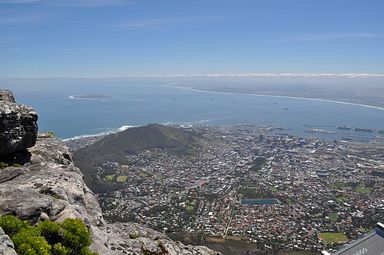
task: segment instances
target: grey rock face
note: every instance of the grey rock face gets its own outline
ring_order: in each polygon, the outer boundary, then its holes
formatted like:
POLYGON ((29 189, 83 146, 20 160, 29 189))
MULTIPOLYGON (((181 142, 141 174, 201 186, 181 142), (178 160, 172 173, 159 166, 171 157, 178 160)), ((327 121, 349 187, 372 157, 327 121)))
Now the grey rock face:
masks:
POLYGON ((0 90, 0 156, 15 152, 24 150, 35 145, 38 127, 37 126, 37 120, 38 118, 36 112, 30 107, 20 104, 15 103, 15 100, 12 93, 6 90, 0 90))
POLYGON ((2 101, 12 103, 16 103, 15 99, 12 92, 8 90, 1 90, 0 88, 0 101, 2 101))
POLYGON ((188 246, 172 240, 160 233, 135 223, 121 223, 109 224, 104 221, 98 201, 92 192, 83 181, 83 176, 79 169, 73 165, 71 154, 66 146, 59 140, 42 135, 37 138, 36 145, 29 150, 31 157, 29 163, 19 167, 8 167, 0 170, 0 215, 13 214, 32 223, 43 220, 62 221, 66 218, 79 218, 83 220, 92 232, 92 241, 91 250, 98 252, 100 255, 143 254, 159 255, 164 254, 174 255, 179 254, 192 254, 209 255, 220 254, 205 247, 188 246))
POLYGON ((17 254, 14 249, 14 245, 9 236, 5 235, 5 234, 1 227, 0 230, 0 254, 5 255, 17 255, 17 254))
POLYGON ((220 255, 220 253, 211 250, 206 247, 198 246, 185 245, 180 242, 173 241, 167 237, 160 233, 144 226, 134 223, 115 223, 113 224, 107 224, 106 229, 107 235, 94 231, 94 240, 101 240, 94 243, 92 247, 96 248, 100 254, 114 254, 118 255, 123 254, 137 254, 166 255, 164 254, 173 255, 191 255, 195 254, 204 255, 220 255), (105 246, 98 246, 104 242, 105 246))
POLYGON ((43 217, 44 218, 48 217, 52 220, 63 219, 70 216, 80 218, 94 225, 102 225, 103 221, 100 208, 96 199, 83 181, 83 176, 78 168, 73 165, 69 151, 61 142, 53 138, 38 138, 36 145, 29 150, 32 155, 30 162, 20 167, 8 167, 0 171, 0 198, 0 214, 16 214, 19 218, 29 220, 34 222, 43 217))

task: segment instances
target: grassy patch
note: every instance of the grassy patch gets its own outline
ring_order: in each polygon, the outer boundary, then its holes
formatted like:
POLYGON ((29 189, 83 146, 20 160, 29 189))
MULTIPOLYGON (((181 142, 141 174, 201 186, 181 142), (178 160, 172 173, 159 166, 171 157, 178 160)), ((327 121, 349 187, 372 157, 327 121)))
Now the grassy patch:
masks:
POLYGON ((349 200, 349 198, 343 195, 342 196, 338 196, 334 199, 337 199, 335 200, 341 203, 346 202, 350 201, 349 200))
POLYGON ((123 175, 119 176, 116 178, 116 180, 117 182, 122 183, 126 182, 126 181, 128 177, 129 176, 123 175))
POLYGON ((1 169, 5 168, 9 166, 8 164, 4 162, 0 162, 0 169, 1 169))
POLYGON ((230 240, 241 241, 242 239, 242 237, 240 236, 227 235, 225 238, 226 240, 230 240))
POLYGON ((191 200, 193 201, 187 200, 186 203, 186 212, 189 214, 193 214, 195 210, 196 204, 196 200, 191 200))
POLYGON ((207 236, 205 240, 207 241, 205 242, 219 244, 224 244, 225 240, 224 238, 217 236, 207 236))
POLYGON ((335 222, 339 219, 339 215, 336 213, 332 213, 328 215, 328 217, 331 221, 335 222))
POLYGON ((324 232, 318 234, 319 239, 323 241, 326 244, 343 243, 347 242, 348 240, 347 236, 343 233, 338 233, 324 232))
POLYGON ((278 192, 278 189, 274 187, 270 187, 272 188, 270 189, 272 193, 274 193, 278 192))
POLYGON ((140 172, 138 175, 142 178, 150 177, 151 175, 149 173, 145 172, 140 172))
POLYGON ((52 138, 56 137, 56 135, 53 131, 49 131, 45 133, 48 135, 46 136, 50 136, 48 137, 52 138))
POLYGON ((257 171, 261 170, 264 165, 266 162, 266 158, 264 157, 259 157, 254 160, 250 169, 252 171, 257 171))
POLYGON ((187 205, 186 208, 186 212, 189 214, 193 214, 194 210, 194 206, 190 205, 187 205))
POLYGON ((107 175, 105 178, 106 181, 109 182, 113 182, 115 177, 115 174, 111 175, 107 175))
POLYGON ((140 237, 140 233, 136 232, 131 232, 133 233, 129 233, 129 237, 132 239, 135 239, 140 237))
POLYGON ((294 200, 293 200, 290 198, 286 199, 285 202, 289 205, 291 205, 295 203, 294 200))
POLYGON ((340 182, 335 182, 333 183, 332 183, 328 185, 330 187, 328 188, 335 189, 341 190, 346 188, 347 186, 348 188, 348 183, 340 182))
POLYGON ((368 188, 360 186, 356 188, 355 191, 360 193, 369 194, 373 191, 372 190, 371 188, 368 188))

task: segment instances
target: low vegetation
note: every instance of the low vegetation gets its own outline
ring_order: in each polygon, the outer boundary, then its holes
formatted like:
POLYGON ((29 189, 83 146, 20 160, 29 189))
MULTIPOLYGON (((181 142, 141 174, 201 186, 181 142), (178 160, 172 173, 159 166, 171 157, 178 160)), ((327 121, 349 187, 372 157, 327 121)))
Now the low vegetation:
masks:
POLYGON ((368 188, 360 186, 358 187, 357 187, 355 191, 361 193, 365 194, 369 194, 373 191, 372 190, 371 188, 368 188))
POLYGON ((0 226, 8 236, 9 235, 14 243, 16 252, 20 255, 97 255, 97 253, 91 252, 88 247, 91 243, 90 234, 84 223, 79 219, 67 219, 60 223, 49 221, 44 221, 32 226, 26 221, 23 221, 12 215, 6 215, 1 217, 0 218, 0 226))
POLYGON ((115 174, 111 174, 113 175, 107 175, 105 178, 106 181, 109 182, 113 182, 115 178, 115 174))
POLYGON ((4 162, 0 162, 0 169, 1 169, 5 168, 9 166, 8 164, 4 162))
POLYGON ((52 138, 56 137, 56 135, 53 131, 50 131, 46 132, 47 136, 51 137, 52 138))
POLYGON ((347 236, 343 233, 338 233, 326 232, 322 232, 324 233, 319 233, 319 239, 323 241, 326 244, 343 243, 348 242, 348 240, 347 236))
POLYGON ((339 219, 339 215, 336 213, 332 213, 328 215, 328 217, 331 221, 335 222, 339 219))
POLYGON ((126 181, 128 177, 129 176, 123 175, 119 176, 116 178, 116 180, 117 182, 122 183, 126 182, 126 181))
POLYGON ((257 171, 261 170, 264 165, 266 162, 266 158, 264 157, 260 157, 256 158, 252 164, 251 168, 249 169, 252 171, 257 171))

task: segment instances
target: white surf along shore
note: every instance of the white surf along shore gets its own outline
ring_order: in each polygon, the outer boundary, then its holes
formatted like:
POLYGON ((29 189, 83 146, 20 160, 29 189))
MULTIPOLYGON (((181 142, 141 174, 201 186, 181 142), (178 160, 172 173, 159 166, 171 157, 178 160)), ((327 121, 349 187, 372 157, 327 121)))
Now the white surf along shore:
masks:
POLYGON ((110 130, 93 134, 87 134, 76 136, 69 138, 62 139, 62 141, 66 142, 67 141, 79 140, 79 139, 96 137, 105 136, 110 134, 114 134, 115 133, 124 131, 130 128, 136 127, 137 126, 128 125, 124 125, 116 129, 112 129, 112 127, 110 130))
MULTIPOLYGON (((203 93, 225 94, 234 95, 245 95, 258 97, 281 98, 285 98, 290 99, 312 101, 325 102, 353 106, 384 111, 384 107, 375 106, 363 104, 342 101, 326 99, 318 98, 312 98, 291 96, 275 95, 264 94, 250 93, 228 92, 222 91, 218 91, 199 89, 194 88, 185 86, 180 86, 179 83, 171 83, 173 84, 162 85, 165 87, 169 87, 196 92, 203 93)), ((68 138, 62 139, 64 141, 71 141, 86 138, 98 137, 116 133, 124 131, 130 128, 137 127, 132 125, 124 125, 118 128, 110 128, 109 130, 97 133, 80 135, 68 138)), ((177 123, 182 127, 186 128, 191 127, 195 124, 202 124, 207 122, 210 120, 202 120, 192 123, 177 123)), ((162 125, 171 125, 176 123, 166 122, 162 125)), ((71 96, 69 96, 69 99, 78 99, 71 96)))
POLYGON ((312 101, 324 102, 348 105, 366 108, 379 110, 384 111, 384 107, 362 104, 350 102, 334 100, 329 99, 317 98, 300 97, 296 96, 292 96, 274 95, 266 94, 248 93, 230 92, 209 90, 199 89, 183 86, 167 85, 167 86, 175 88, 187 90, 197 92, 226 94, 235 95, 246 95, 260 97, 282 98, 293 99, 312 101))

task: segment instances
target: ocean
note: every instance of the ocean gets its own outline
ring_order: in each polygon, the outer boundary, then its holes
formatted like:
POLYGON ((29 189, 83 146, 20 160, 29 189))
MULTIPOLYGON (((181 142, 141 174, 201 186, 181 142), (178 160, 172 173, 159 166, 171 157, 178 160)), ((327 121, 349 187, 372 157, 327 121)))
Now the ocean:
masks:
POLYGON ((1 79, 0 86, 14 91, 17 101, 31 106, 39 113, 39 131, 52 131, 59 137, 63 139, 84 135, 115 131, 124 126, 138 126, 154 123, 191 125, 195 124, 214 125, 251 124, 259 126, 271 126, 277 128, 281 128, 279 132, 300 136, 311 136, 329 139, 351 139, 359 141, 366 141, 384 135, 376 131, 384 129, 384 110, 357 105, 318 100, 311 100, 296 98, 199 91, 178 87, 166 80, 142 79, 135 78, 115 79, 1 79), (361 131, 355 131, 354 128, 371 129, 375 132, 361 131), (335 128, 338 126, 349 126, 351 130, 335 128))

